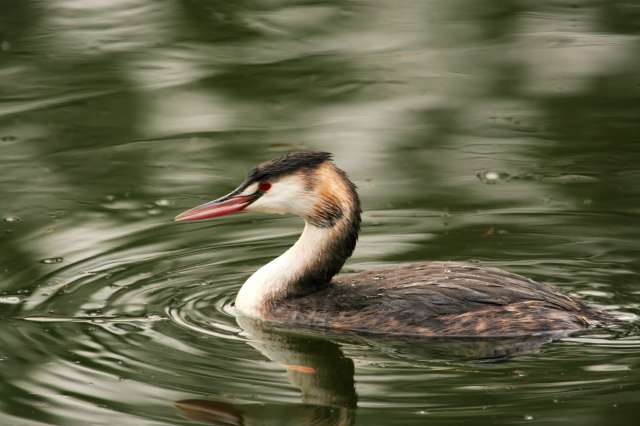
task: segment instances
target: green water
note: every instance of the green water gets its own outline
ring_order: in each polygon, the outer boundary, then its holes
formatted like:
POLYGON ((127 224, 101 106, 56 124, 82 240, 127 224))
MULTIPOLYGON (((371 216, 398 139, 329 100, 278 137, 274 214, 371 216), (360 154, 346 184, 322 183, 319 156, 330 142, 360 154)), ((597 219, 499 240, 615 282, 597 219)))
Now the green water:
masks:
POLYGON ((72 0, 0 0, 0 425, 307 425, 442 425, 532 424, 629 425, 635 421, 640 400, 640 221, 640 4, 635 0, 466 0, 338 1, 72 0), (188 226, 170 222, 178 212, 232 190, 255 163, 301 148, 330 151, 358 185, 365 210, 362 237, 346 271, 427 259, 469 261, 499 267, 550 283, 618 316, 623 326, 570 337, 534 349, 537 343, 427 341, 411 342, 278 331, 236 321, 232 304, 238 288, 255 269, 288 248, 302 228, 299 219, 246 214, 188 226), (507 353, 514 356, 502 362, 481 362, 478 358, 507 353))

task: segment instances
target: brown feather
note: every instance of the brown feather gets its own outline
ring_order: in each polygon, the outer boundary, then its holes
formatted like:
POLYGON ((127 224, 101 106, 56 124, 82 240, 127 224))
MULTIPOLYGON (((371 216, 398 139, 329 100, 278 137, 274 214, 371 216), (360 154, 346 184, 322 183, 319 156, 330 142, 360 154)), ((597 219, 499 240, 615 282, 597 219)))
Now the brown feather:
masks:
POLYGON ((607 319, 605 315, 562 293, 551 286, 539 283, 524 277, 498 269, 451 262, 425 262, 388 269, 340 277, 330 286, 304 297, 286 299, 274 305, 268 313, 269 320, 297 326, 309 326, 374 333, 433 336, 518 336, 579 330, 607 319))

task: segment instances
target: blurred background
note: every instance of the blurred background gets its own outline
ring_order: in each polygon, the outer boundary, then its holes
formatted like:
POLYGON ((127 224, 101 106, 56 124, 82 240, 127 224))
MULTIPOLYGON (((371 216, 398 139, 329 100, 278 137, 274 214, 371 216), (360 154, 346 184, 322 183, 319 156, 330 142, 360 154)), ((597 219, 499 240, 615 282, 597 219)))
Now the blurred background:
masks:
MULTIPOLYGON (((208 0, 0 0, 0 320, 0 423, 10 425, 156 425, 213 423, 212 418, 194 418, 175 408, 175 401, 194 398, 228 404, 241 413, 260 407, 259 424, 308 424, 319 411, 324 424, 498 424, 533 423, 630 424, 639 395, 640 226, 640 3, 636 0, 404 0, 400 1, 208 0), (548 282, 616 314, 629 325, 625 329, 566 339, 508 362, 490 365, 451 359, 447 352, 414 356, 402 345, 358 340, 339 342, 334 349, 354 361, 358 406, 329 399, 306 400, 304 386, 287 376, 286 368, 250 344, 261 338, 236 324, 231 304, 238 288, 252 271, 286 249, 302 228, 297 218, 247 215, 187 226, 170 223, 178 212, 232 190, 256 163, 299 148, 330 151, 359 187, 365 211, 361 240, 347 271, 414 260, 463 260, 501 267, 548 282)), ((311 352, 325 344, 300 336, 311 352)), ((314 359, 333 361, 322 351, 314 359)))

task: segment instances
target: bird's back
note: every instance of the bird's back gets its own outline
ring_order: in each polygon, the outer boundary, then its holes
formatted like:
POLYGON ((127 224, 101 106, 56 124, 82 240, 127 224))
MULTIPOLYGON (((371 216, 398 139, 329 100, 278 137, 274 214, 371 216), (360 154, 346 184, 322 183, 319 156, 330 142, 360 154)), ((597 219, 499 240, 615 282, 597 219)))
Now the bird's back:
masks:
POLYGON ((309 295, 282 300, 267 309, 267 319, 292 325, 316 327, 372 333, 433 336, 518 336, 545 333, 568 332, 585 328, 604 319, 604 315, 548 285, 499 269, 454 262, 424 262, 387 269, 341 276, 325 288, 309 295))

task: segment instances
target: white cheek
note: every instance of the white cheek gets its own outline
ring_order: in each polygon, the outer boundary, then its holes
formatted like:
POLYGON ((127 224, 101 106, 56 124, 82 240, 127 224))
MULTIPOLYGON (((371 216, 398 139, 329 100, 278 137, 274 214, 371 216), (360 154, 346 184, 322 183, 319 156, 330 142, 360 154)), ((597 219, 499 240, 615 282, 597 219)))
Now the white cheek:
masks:
POLYGON ((259 184, 256 182, 247 187, 242 193, 238 194, 244 196, 253 194, 257 192, 259 184))
POLYGON ((280 214, 284 214, 289 213, 304 216, 309 209, 313 204, 310 200, 310 195, 304 188, 304 183, 300 179, 292 178, 284 178, 277 182, 273 183, 271 189, 253 203, 247 207, 246 211, 251 211, 280 214))

